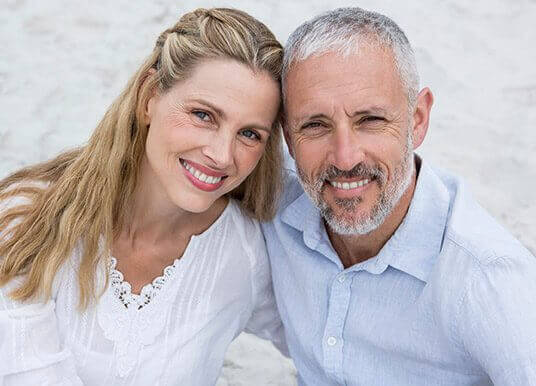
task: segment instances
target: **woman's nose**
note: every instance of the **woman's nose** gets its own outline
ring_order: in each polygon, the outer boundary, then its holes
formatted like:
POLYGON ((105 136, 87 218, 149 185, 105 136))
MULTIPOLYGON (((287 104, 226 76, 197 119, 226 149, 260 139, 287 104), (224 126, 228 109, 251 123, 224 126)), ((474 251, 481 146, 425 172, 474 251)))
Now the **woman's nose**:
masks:
POLYGON ((219 132, 210 139, 210 142, 203 147, 203 154, 212 160, 216 168, 223 169, 231 165, 234 157, 235 137, 226 130, 220 128, 219 132))

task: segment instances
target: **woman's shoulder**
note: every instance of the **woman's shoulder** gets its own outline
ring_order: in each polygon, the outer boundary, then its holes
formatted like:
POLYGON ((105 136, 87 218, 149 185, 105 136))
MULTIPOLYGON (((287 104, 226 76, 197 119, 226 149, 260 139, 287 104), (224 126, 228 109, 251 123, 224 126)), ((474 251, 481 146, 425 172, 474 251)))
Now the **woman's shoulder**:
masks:
POLYGON ((266 245, 259 221, 252 217, 241 207, 239 202, 231 199, 229 203, 233 220, 233 227, 229 230, 238 238, 233 245, 233 249, 242 251, 247 254, 254 272, 265 271, 268 265, 266 245))
MULTIPOLYGON (((26 181, 23 183, 17 183, 12 186, 0 196, 0 219, 4 219, 4 215, 8 215, 8 220, 0 231, 0 240, 7 240, 12 234, 11 230, 24 220, 25 207, 32 204, 36 194, 46 189, 51 184, 40 181, 26 181), (11 209, 15 209, 15 213, 9 213, 11 209), (20 211, 17 209, 21 207, 20 211)), ((72 276, 76 276, 75 272, 79 264, 80 246, 77 246, 73 251, 70 258, 65 261, 59 268, 52 283, 52 300, 54 300, 62 284, 72 276)), ((26 274, 20 274, 14 278, 1 289, 6 298, 8 293, 15 289, 23 284, 26 278, 26 274)), ((38 298, 36 303, 41 304, 41 302, 38 298)), ((17 305, 17 302, 12 303, 17 305)))
POLYGON ((229 224, 233 227, 228 230, 239 237, 240 244, 242 247, 247 246, 247 249, 255 251, 257 248, 265 249, 265 243, 260 224, 258 220, 249 215, 247 211, 241 206, 239 202, 233 199, 230 199, 227 210, 229 210, 229 216, 232 220, 229 224))
POLYGON ((243 208, 239 201, 238 201, 230 197, 228 205, 225 211, 229 212, 235 224, 236 225, 247 230, 260 229, 259 221, 250 215, 245 208, 243 208))

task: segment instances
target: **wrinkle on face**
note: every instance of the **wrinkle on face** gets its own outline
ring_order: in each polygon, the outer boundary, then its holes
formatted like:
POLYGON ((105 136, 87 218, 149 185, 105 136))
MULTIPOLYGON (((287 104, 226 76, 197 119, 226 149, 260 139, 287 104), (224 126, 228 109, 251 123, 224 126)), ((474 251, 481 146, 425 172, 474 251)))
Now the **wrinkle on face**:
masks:
POLYGON ((411 158, 410 139, 410 120, 406 92, 394 63, 392 51, 365 46, 356 54, 345 57, 333 52, 306 59, 293 65, 287 77, 285 104, 288 135, 300 177, 310 191, 314 191, 315 200, 323 202, 324 208, 331 207, 334 216, 345 216, 349 219, 366 219, 380 211, 383 217, 394 205, 393 200, 399 200, 401 190, 405 190, 410 173, 408 163, 411 158), (349 171, 358 166, 374 168, 381 177, 363 193, 356 193, 351 205, 342 205, 341 200, 323 177, 327 170, 349 171))
POLYGON ((206 60, 198 64, 188 79, 176 83, 167 91, 154 94, 147 104, 148 132, 145 147, 146 168, 142 177, 152 181, 152 189, 159 194, 161 205, 167 207, 166 211, 172 212, 177 208, 187 211, 199 213, 207 210, 225 194, 234 189, 244 181, 260 160, 278 112, 280 103, 279 83, 266 72, 254 72, 247 66, 233 60, 206 60), (212 191, 202 191, 192 184, 185 171, 184 162, 196 163, 206 168, 219 171, 226 175, 224 184, 219 189, 212 191))

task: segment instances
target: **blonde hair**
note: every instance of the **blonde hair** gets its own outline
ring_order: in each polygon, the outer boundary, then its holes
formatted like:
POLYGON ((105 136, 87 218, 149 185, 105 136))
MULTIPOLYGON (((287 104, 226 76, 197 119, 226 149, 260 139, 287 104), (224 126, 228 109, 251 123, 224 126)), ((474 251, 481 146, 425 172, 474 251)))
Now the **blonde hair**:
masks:
MULTIPOLYGON (((0 213, 0 286, 4 285, 16 276, 24 274, 24 282, 9 295, 15 300, 23 301, 36 297, 50 299, 54 279, 61 266, 79 245, 82 251, 79 272, 80 308, 84 310, 96 297, 95 272, 102 260, 108 258, 112 243, 123 223, 124 210, 132 198, 141 161, 144 154, 147 129, 144 112, 148 101, 154 91, 166 92, 178 81, 187 78, 197 63, 205 59, 230 58, 248 66, 254 71, 267 71, 276 82, 280 82, 283 48, 266 26, 246 13, 232 9, 218 8, 214 9, 198 9, 185 15, 171 28, 166 30, 160 35, 152 52, 105 114, 86 145, 64 153, 51 160, 19 170, 0 181, 0 202, 13 197, 26 197, 28 202, 11 207, 0 213)), ((229 195, 238 200, 250 215, 260 220, 270 219, 275 211, 275 202, 281 186, 281 133, 277 119, 261 159, 252 174, 229 195)))

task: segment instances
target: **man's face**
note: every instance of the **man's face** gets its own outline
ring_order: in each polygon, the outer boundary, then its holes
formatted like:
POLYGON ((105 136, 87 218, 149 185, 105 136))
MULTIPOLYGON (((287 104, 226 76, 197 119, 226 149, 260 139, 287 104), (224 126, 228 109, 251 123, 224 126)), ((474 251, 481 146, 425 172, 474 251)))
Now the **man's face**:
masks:
POLYGON ((287 142, 295 160, 298 173, 304 189, 318 208, 331 229, 338 234, 367 234, 381 225, 396 205, 412 180, 414 165, 413 159, 412 118, 409 111, 407 97, 394 64, 392 51, 363 43, 357 53, 344 57, 335 53, 327 53, 320 56, 313 56, 292 66, 287 78, 285 103, 286 107, 286 132, 287 142))

